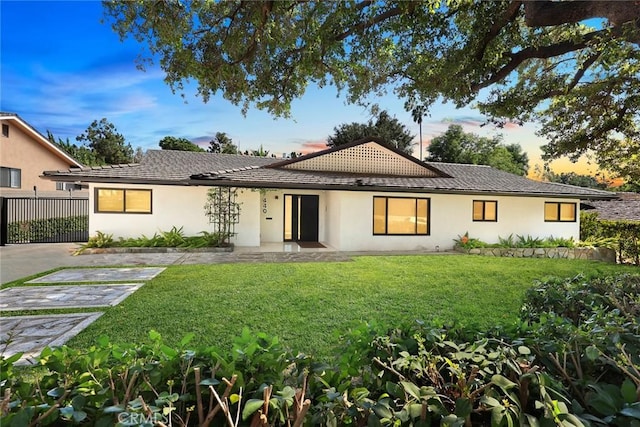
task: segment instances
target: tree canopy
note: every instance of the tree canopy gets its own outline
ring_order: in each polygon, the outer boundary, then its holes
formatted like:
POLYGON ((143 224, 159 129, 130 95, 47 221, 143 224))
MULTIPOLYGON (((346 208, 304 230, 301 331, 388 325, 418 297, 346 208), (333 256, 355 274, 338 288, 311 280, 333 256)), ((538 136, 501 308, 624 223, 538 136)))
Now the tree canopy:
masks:
MULTIPOLYGON (((449 101, 458 106, 474 104, 493 121, 501 125, 506 120, 537 121, 549 142, 543 148, 546 159, 567 155, 575 158, 590 150, 608 155, 621 156, 629 152, 636 163, 640 161, 640 8, 635 1, 528 1, 514 0, 492 1, 449 0, 410 1, 313 1, 133 2, 123 0, 104 2, 106 16, 122 39, 130 36, 148 44, 150 54, 157 57, 173 90, 183 91, 183 81, 197 80, 199 93, 205 101, 219 90, 226 99, 246 109, 253 105, 277 115, 288 115, 291 101, 302 96, 309 84, 332 85, 346 92, 348 101, 365 103, 375 96, 391 91, 405 101, 408 112, 420 107, 428 108, 438 101, 449 101), (618 150, 618 140, 630 141, 628 149, 618 150)), ((616 172, 616 162, 605 164, 616 172)))
POLYGON ((482 137, 472 133, 465 133, 460 125, 451 125, 445 133, 432 139, 428 147, 429 155, 427 159, 429 161, 488 165, 492 167, 522 176, 528 173, 528 155, 522 151, 521 145, 516 144, 506 145, 502 143, 502 136, 497 136, 492 138, 482 137))
POLYGON ((159 145, 162 150, 192 151, 195 152, 204 152, 205 150, 187 139, 180 137, 166 136, 159 141, 159 145))
POLYGON ((238 154, 238 147, 234 144, 232 140, 226 133, 222 132, 217 132, 214 138, 209 143, 208 152, 216 153, 231 154, 238 154))
POLYGON ((96 158, 100 164, 123 164, 133 162, 134 151, 131 144, 125 144, 125 139, 123 135, 118 132, 114 125, 103 117, 100 121, 94 120, 82 134, 76 137, 76 140, 86 145, 95 154, 96 158))
POLYGON ((56 145, 81 164, 85 166, 97 166, 105 164, 97 158, 96 153, 89 148, 83 145, 77 145, 70 142, 68 138, 64 140, 57 138, 47 129, 47 137, 49 141, 56 145))
POLYGON ((375 120, 371 119, 366 123, 345 123, 334 128, 334 134, 327 137, 327 145, 331 147, 347 144, 366 137, 376 137, 381 139, 386 143, 399 149, 409 154, 412 154, 413 141, 414 137, 405 126, 396 118, 391 116, 385 111, 381 111, 375 120))
POLYGON ((579 174, 572 172, 555 173, 549 168, 545 168, 542 174, 542 178, 547 181, 589 188, 602 189, 606 189, 610 186, 607 182, 600 180, 595 176, 579 174))

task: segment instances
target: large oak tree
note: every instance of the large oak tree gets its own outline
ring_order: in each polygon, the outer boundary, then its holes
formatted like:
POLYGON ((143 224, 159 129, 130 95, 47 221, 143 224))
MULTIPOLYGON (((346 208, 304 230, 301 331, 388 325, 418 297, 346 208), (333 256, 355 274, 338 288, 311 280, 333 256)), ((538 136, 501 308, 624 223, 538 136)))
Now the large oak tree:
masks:
MULTIPOLYGON (((303 95, 310 82, 322 86, 331 84, 347 92, 349 102, 364 102, 372 96, 392 91, 405 100, 408 110, 431 106, 440 99, 461 106, 473 103, 492 120, 502 124, 505 120, 538 121, 549 142, 543 148, 546 157, 578 156, 590 150, 609 156, 629 156, 638 163, 640 140, 640 4, 636 1, 480 1, 462 0, 390 1, 193 1, 105 2, 106 14, 121 37, 131 36, 146 43, 166 73, 166 81, 178 92, 187 78, 196 80, 204 101, 217 92, 245 109, 252 105, 286 117, 292 100, 303 95), (628 142, 622 150, 617 149, 620 139, 628 142)), ((616 162, 604 164, 615 171, 616 162)))

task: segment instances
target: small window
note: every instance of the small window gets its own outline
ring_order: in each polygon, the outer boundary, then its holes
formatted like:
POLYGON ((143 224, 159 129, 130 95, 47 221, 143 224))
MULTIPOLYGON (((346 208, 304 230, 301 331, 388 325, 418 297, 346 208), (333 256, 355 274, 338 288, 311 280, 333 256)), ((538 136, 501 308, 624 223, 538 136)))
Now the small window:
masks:
POLYGON ((7 124, 2 124, 2 136, 8 138, 9 136, 9 125, 7 124))
POLYGON ((429 235, 429 199, 423 198, 379 197, 374 197, 373 204, 373 235, 429 235))
POLYGON ((576 203, 549 202, 545 202, 544 215, 544 220, 547 222, 575 222, 577 217, 577 207, 576 203))
POLYGON ((19 169, 4 167, 0 167, 0 187, 15 188, 21 188, 21 170, 19 169))
POLYGON ((72 182, 56 182, 56 190, 63 191, 68 191, 75 190, 76 188, 76 184, 72 182))
POLYGON ((125 189, 97 188, 95 191, 95 211, 99 213, 142 213, 147 214, 152 213, 152 194, 151 190, 125 189))
POLYGON ((497 222, 497 201, 487 201, 473 200, 473 221, 497 222))

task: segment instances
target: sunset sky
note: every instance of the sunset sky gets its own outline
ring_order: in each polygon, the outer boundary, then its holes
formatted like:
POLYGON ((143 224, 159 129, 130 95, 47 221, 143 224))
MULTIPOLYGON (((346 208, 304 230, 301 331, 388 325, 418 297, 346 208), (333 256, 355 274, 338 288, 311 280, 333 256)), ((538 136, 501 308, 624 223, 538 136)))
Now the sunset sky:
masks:
MULTIPOLYGON (((304 97, 294 102, 291 119, 275 119, 263 111, 251 109, 245 117, 237 107, 217 95, 206 104, 195 96, 195 85, 185 85, 185 98, 173 93, 163 80, 164 75, 158 66, 151 66, 144 72, 136 68, 136 60, 143 47, 130 39, 123 43, 107 24, 101 24, 102 7, 99 1, 1 1, 0 5, 1 50, 0 111, 16 113, 45 135, 48 129, 56 136, 73 142, 95 120, 107 118, 134 148, 157 149, 159 140, 165 136, 185 137, 206 147, 216 132, 226 132, 242 150, 262 147, 277 155, 294 151, 304 153, 326 148, 325 141, 335 127, 343 123, 368 121, 371 115, 364 108, 347 104, 332 87, 320 89, 311 86, 304 97)), ((531 170, 538 163, 543 139, 535 135, 534 124, 510 125, 503 129, 479 126, 486 120, 473 108, 456 109, 450 105, 436 105, 423 122, 423 141, 427 144, 430 139, 444 132, 450 124, 461 124, 467 131, 489 136, 503 133, 505 143, 518 143, 529 153, 531 170)), ((403 100, 390 96, 373 100, 407 126, 418 137, 418 126, 403 108, 403 100)), ((574 165, 566 159, 552 162, 554 172, 596 173, 598 169, 584 161, 574 165)), ((414 155, 420 155, 417 143, 414 155)))

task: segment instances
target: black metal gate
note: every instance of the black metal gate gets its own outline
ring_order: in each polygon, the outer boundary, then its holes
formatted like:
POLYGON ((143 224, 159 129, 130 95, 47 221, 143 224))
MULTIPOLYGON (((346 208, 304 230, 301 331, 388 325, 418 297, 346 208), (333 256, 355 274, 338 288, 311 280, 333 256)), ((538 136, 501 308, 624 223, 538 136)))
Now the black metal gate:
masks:
POLYGON ((0 197, 0 245, 27 243, 87 242, 88 238, 88 198, 44 198, 0 197))

